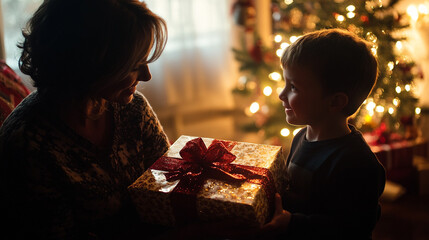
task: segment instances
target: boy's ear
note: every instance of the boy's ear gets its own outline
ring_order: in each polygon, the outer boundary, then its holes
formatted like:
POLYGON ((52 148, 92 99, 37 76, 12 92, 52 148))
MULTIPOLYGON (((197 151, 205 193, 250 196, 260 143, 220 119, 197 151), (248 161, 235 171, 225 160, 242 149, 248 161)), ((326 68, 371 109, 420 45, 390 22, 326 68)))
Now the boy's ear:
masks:
POLYGON ((330 106, 331 110, 335 112, 339 112, 343 110, 347 105, 349 100, 347 95, 345 93, 339 92, 332 95, 330 106))

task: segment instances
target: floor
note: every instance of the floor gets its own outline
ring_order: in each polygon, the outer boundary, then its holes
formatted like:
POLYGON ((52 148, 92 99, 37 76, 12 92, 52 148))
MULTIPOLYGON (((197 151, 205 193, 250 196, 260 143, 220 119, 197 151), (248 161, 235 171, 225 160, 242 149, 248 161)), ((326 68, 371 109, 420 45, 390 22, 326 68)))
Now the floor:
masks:
POLYGON ((384 201, 382 203, 382 216, 373 233, 373 239, 378 240, 429 240, 429 195, 422 196, 409 193, 411 194, 406 194, 392 202, 384 201))

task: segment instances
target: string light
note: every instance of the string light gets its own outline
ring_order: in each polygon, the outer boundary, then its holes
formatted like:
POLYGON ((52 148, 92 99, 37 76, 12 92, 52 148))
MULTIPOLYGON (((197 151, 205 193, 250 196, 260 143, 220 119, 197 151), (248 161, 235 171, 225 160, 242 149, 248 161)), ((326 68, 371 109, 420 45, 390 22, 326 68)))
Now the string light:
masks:
POLYGON ((372 120, 372 116, 368 114, 369 115, 365 115, 364 119, 365 123, 370 123, 372 120))
POLYGON ((403 45, 401 41, 397 41, 395 45, 398 50, 401 50, 403 47, 403 45))
POLYGON ((429 11, 426 5, 424 4, 419 4, 418 9, 419 13, 424 15, 428 15, 429 13, 429 11))
POLYGON ((272 93, 272 88, 270 86, 266 86, 263 90, 263 94, 266 96, 270 96, 272 93))
POLYGON ((376 107, 375 110, 376 112, 383 113, 384 111, 384 107, 380 105, 376 107))
POLYGON ((416 6, 415 5, 412 5, 408 6, 408 7, 406 11, 407 13, 413 21, 417 21, 417 20, 419 16, 418 10, 416 6))
POLYGON ((394 108, 392 107, 391 106, 388 110, 389 115, 390 114, 393 114, 394 112, 394 108))
POLYGON ((346 9, 348 12, 352 12, 355 11, 355 6, 354 5, 350 5, 346 7, 346 9))
POLYGON ((398 94, 401 93, 402 90, 400 86, 397 86, 395 89, 395 90, 398 94))
POLYGON ((377 47, 373 46, 371 49, 371 53, 375 56, 377 56, 377 47))
POLYGON ((294 137, 302 128, 298 128, 294 130, 293 133, 294 137))
POLYGON ((350 19, 355 17, 355 13, 353 12, 349 12, 346 14, 349 19, 350 17, 350 19))
POLYGON ((269 107, 267 105, 263 105, 260 109, 260 111, 264 114, 268 114, 269 112, 269 107))
POLYGON ((366 34, 366 38, 367 40, 372 42, 375 43, 377 42, 377 37, 374 33, 370 32, 369 32, 366 34))
POLYGON ((391 61, 387 64, 390 71, 392 71, 394 67, 394 63, 395 62, 391 61))
POLYGON ((418 116, 421 112, 421 108, 417 107, 415 108, 415 112, 418 116))
POLYGON ((285 42, 281 43, 280 47, 281 49, 285 49, 290 46, 290 45, 291 44, 285 42))
POLYGON ((291 43, 293 43, 298 39, 300 38, 297 36, 291 36, 289 40, 290 40, 291 43))
POLYGON ((376 106, 377 105, 373 102, 372 101, 368 102, 368 104, 366 105, 366 109, 369 111, 373 111, 376 106))
POLYGON ((251 113, 255 113, 260 110, 258 109, 260 108, 259 103, 255 102, 253 102, 250 107, 250 111, 251 113))
POLYGON ((290 130, 287 128, 283 128, 282 130, 281 128, 280 134, 285 137, 289 136, 290 134, 290 130))
POLYGON ((284 0, 284 3, 288 5, 292 4, 293 2, 293 0, 284 0))
POLYGON ((394 106, 398 106, 400 101, 398 100, 400 99, 397 98, 393 99, 393 104, 394 106))
POLYGON ((355 12, 354 14, 355 9, 356 9, 354 5, 350 5, 346 7, 346 10, 349 12, 346 14, 349 19, 350 17, 350 19, 355 17, 355 12))
POLYGON ((345 19, 346 18, 342 15, 338 14, 337 13, 336 18, 337 21, 342 23, 345 19))
POLYGON ((276 54, 279 58, 280 57, 283 55, 284 49, 283 49, 279 48, 281 49, 276 50, 276 54))
POLYGON ((274 41, 278 43, 282 41, 282 36, 278 34, 278 36, 277 34, 274 38, 274 41))
POLYGON ((408 93, 411 89, 411 86, 408 84, 405 85, 405 89, 408 93))
POLYGON ((277 72, 273 72, 269 74, 269 78, 274 81, 280 81, 281 79, 281 75, 277 72))

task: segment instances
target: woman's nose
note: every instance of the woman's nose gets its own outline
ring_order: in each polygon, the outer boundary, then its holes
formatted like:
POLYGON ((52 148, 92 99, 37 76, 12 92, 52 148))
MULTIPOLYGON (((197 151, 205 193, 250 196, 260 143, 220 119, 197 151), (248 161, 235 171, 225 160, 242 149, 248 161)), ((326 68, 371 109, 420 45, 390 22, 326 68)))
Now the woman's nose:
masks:
POLYGON ((138 81, 142 81, 146 82, 150 80, 152 76, 151 75, 148 65, 147 64, 142 66, 141 66, 139 70, 139 72, 138 81))

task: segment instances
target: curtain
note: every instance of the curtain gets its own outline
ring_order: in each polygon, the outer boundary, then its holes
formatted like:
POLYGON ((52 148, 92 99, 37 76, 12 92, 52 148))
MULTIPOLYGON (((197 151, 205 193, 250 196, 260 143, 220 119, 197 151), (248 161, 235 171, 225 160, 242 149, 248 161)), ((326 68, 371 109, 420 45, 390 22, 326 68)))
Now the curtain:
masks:
POLYGON ((169 111, 191 112, 210 109, 227 109, 233 106, 231 90, 237 78, 237 66, 233 59, 231 51, 231 21, 230 10, 231 4, 230 0, 147 0, 146 2, 151 10, 166 20, 169 33, 169 37, 165 51, 157 61, 149 65, 152 75, 152 80, 146 83, 140 83, 138 88, 149 100, 155 109, 162 112, 169 111))

